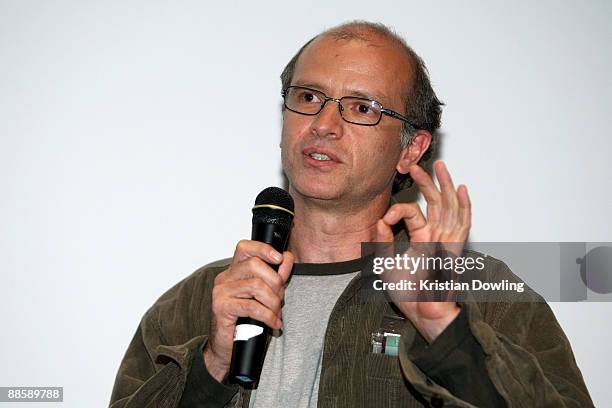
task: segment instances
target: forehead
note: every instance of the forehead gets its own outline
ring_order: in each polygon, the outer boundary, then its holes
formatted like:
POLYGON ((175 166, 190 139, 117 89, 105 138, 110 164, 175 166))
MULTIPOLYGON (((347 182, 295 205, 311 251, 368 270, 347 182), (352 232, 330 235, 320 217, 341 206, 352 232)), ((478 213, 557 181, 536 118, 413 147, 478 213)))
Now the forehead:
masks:
POLYGON ((362 96, 366 95, 378 100, 382 103, 396 105, 403 100, 404 93, 411 78, 411 71, 410 59, 402 48, 386 39, 380 38, 374 38, 370 41, 336 39, 324 36, 314 40, 301 54, 296 65, 292 81, 293 85, 315 85, 336 97, 345 96, 351 94, 362 96))

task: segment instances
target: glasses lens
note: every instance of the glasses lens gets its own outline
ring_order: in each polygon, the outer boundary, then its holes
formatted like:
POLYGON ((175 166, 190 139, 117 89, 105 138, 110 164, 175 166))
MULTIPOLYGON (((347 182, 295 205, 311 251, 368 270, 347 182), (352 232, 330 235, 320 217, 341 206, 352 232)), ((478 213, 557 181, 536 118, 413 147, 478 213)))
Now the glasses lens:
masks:
POLYGON ((326 96, 321 92, 306 88, 298 87, 288 87, 285 96, 285 104, 288 109, 305 114, 315 114, 319 112, 326 96))
POLYGON ((378 123, 382 114, 382 107, 378 102, 366 99, 351 97, 346 97, 341 99, 342 109, 343 107, 342 114, 343 118, 348 121, 353 123, 369 125, 378 123))

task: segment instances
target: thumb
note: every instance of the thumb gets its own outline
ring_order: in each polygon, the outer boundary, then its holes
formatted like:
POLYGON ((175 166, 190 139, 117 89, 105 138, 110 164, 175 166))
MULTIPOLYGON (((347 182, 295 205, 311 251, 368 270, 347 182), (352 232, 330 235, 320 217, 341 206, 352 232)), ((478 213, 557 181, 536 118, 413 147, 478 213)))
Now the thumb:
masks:
POLYGON ((375 242, 393 242, 394 236, 390 226, 381 219, 377 221, 376 229, 376 233, 375 242))
POLYGON ((284 282, 286 283, 288 279, 292 272, 295 259, 295 256, 289 251, 285 251, 283 254, 283 260, 279 267, 278 272, 284 282))

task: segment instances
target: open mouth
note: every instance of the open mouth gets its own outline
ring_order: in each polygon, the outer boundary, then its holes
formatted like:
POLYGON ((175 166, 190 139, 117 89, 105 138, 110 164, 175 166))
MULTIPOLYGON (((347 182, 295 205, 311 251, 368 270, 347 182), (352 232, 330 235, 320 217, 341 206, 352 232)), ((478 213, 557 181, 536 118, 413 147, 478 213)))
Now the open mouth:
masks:
POLYGON ((330 161, 331 159, 330 157, 326 155, 327 154, 312 152, 314 153, 309 154, 309 156, 315 160, 320 161, 330 161))
POLYGON ((304 149, 303 153, 308 162, 313 165, 322 165, 337 164, 341 162, 335 154, 329 150, 320 146, 318 147, 312 146, 304 149))

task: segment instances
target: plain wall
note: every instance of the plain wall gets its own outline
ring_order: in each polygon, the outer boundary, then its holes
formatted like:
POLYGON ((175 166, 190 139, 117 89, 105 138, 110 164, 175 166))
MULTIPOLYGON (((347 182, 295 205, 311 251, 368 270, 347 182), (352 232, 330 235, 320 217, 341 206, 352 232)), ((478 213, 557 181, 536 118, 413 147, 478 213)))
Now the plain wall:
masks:
MULTIPOLYGON (((447 162, 456 182, 468 184, 474 208, 472 241, 611 241, 610 139, 612 50, 611 3, 603 1, 579 2, 401 2, 343 1, 287 2, 49 1, 1 0, 0 5, 0 303, 0 386, 64 386, 65 401, 61 407, 106 406, 118 366, 142 315, 163 292, 203 264, 231 255, 237 241, 250 235, 250 205, 262 187, 282 184, 279 149, 281 99, 279 73, 300 46, 320 30, 354 18, 383 22, 395 28, 426 61, 438 96, 445 102, 440 157, 447 162)), ((612 335, 608 319, 611 303, 570 304, 552 304, 571 344, 595 404, 603 407, 612 396, 608 381, 612 335)))

